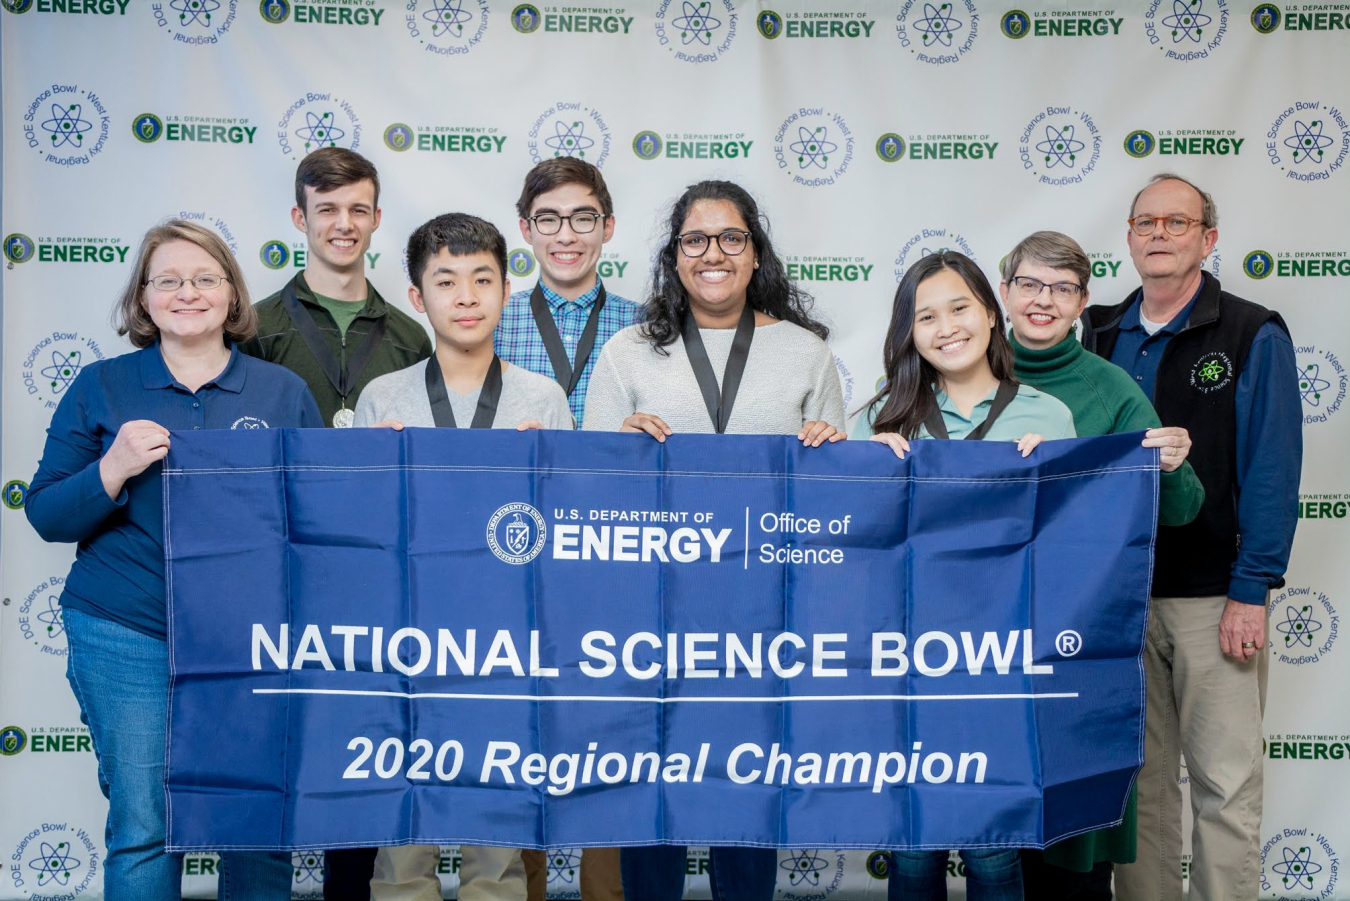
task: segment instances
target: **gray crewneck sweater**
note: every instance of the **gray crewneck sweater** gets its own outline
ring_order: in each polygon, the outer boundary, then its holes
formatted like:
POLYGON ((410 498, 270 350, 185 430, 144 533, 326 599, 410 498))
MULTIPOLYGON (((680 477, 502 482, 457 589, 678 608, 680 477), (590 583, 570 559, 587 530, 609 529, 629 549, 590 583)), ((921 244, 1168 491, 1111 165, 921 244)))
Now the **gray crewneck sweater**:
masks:
MULTIPOLYGON (((809 331, 786 321, 757 326, 726 432, 735 434, 797 434, 805 422, 823 420, 843 431, 845 416, 841 388, 834 358, 826 343, 809 331)), ((596 364, 588 390, 583 421, 584 430, 617 431, 625 418, 639 411, 661 417, 675 433, 713 433, 713 426, 681 339, 663 348, 669 355, 658 353, 640 333, 638 325, 621 330, 605 344, 596 364)), ((734 336, 735 329, 699 329, 720 386, 734 336)))

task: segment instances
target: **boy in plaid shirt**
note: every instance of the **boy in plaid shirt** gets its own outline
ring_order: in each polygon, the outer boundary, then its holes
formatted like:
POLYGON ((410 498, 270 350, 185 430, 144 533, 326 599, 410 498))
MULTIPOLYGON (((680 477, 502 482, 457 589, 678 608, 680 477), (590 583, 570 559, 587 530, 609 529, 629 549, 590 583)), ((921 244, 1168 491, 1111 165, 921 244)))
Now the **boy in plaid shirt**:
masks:
POLYGON ((593 165, 577 159, 561 157, 542 161, 527 174, 517 206, 522 236, 530 245, 540 268, 539 284, 533 289, 515 293, 505 308, 494 338, 494 348, 500 359, 558 381, 566 393, 578 428, 582 423, 586 392, 593 366, 605 342, 617 332, 639 320, 640 307, 632 301, 606 292, 596 271, 603 245, 611 239, 615 225, 612 201, 601 173, 593 165))

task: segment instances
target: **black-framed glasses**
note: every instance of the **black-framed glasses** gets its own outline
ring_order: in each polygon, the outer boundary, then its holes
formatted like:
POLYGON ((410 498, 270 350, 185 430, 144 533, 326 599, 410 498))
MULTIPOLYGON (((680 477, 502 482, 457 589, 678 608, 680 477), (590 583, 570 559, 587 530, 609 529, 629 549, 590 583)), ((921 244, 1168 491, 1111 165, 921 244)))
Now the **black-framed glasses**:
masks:
POLYGON ((566 215, 561 215, 554 213, 543 213, 527 218, 538 232, 544 235, 553 235, 559 233, 565 220, 569 222, 573 231, 578 234, 587 234, 593 232, 599 223, 604 217, 601 213, 590 211, 584 211, 566 215))
POLYGON ((1138 236, 1148 236, 1153 233, 1158 222, 1162 222, 1167 232, 1174 236, 1184 235, 1193 225, 1202 224, 1204 220, 1180 216, 1157 217, 1140 215, 1126 221, 1138 236))
POLYGON ((1028 300, 1037 298, 1045 288, 1049 288, 1052 299, 1070 301, 1076 300, 1084 289, 1078 283, 1066 282, 1047 283, 1029 276, 1014 276, 1011 281, 1017 290, 1020 297, 1028 300))
POLYGON ((744 252, 750 242, 750 232, 738 229, 728 229, 714 235, 710 235, 700 232, 693 232, 676 235, 675 240, 684 255, 693 258, 704 256, 712 242, 716 241, 722 253, 728 256, 737 256, 744 252))
MULTIPOLYGON (((216 289, 223 283, 229 280, 227 277, 212 273, 204 273, 193 277, 189 280, 193 287, 203 291, 216 289)), ((149 279, 145 284, 153 287, 157 290, 165 292, 177 291, 186 281, 179 276, 166 275, 149 279)))

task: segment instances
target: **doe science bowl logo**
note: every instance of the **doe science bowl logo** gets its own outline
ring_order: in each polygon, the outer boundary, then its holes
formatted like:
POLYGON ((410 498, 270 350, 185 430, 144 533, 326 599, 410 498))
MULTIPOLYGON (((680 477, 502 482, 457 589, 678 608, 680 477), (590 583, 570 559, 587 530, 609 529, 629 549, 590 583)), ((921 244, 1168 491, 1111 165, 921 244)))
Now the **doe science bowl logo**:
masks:
POLYGON ((1350 378, 1343 363, 1334 352, 1311 345, 1295 347, 1298 364, 1298 389, 1303 403, 1304 421, 1305 426, 1324 423, 1339 412, 1344 403, 1350 378))
POLYGON ((40 340, 22 360, 22 380, 26 393, 35 398, 47 409, 53 409, 85 365, 105 357, 96 342, 73 331, 67 332, 56 331, 40 340))
POLYGON ((1339 621, 1337 612, 1326 594, 1304 586, 1286 588, 1270 600, 1268 612, 1271 629, 1271 652, 1277 662, 1297 666, 1317 664, 1330 652, 1338 637, 1339 621))
POLYGON ((774 153, 779 169, 787 174, 794 184, 810 187, 832 186, 849 170, 854 154, 855 138, 844 117, 823 107, 808 108, 802 107, 785 119, 774 135, 774 153))
POLYGON ((76 898, 101 881, 101 852, 87 830, 73 827, 67 823, 40 823, 27 832, 11 854, 7 869, 12 886, 24 896, 39 898, 76 898))
POLYGON ((785 898, 808 898, 816 899, 830 896, 838 890, 844 879, 847 856, 845 852, 816 849, 793 849, 779 852, 778 885, 785 890, 785 898))
POLYGON ((168 4, 160 2, 147 5, 158 28, 176 42, 193 46, 207 46, 217 44, 229 30, 235 19, 238 0, 169 0, 168 4))
POLYGON ((1166 58, 1186 62, 1208 58, 1220 45, 1228 29, 1229 5, 1225 0, 1151 0, 1144 14, 1145 33, 1150 44, 1164 52, 1166 58))
POLYGON ((36 252, 36 243, 28 236, 21 233, 13 233, 5 236, 3 247, 4 256, 7 262, 7 268, 13 269, 14 265, 24 263, 33 258, 36 252))
POLYGON ((28 147, 38 152, 46 162, 59 166, 85 165, 104 150, 111 128, 111 117, 102 99, 92 90, 83 89, 77 84, 54 84, 35 97, 25 108, 22 131, 28 147))
POLYGON ((738 20, 733 0, 661 0, 654 16, 658 43, 678 60, 696 65, 716 62, 730 47, 736 36, 738 20))
POLYGON ((974 0, 959 0, 955 2, 932 2, 928 0, 905 0, 895 18, 896 33, 902 47, 920 62, 937 66, 957 63, 971 50, 978 35, 979 15, 974 0))
POLYGON ((405 24, 408 35, 419 43, 425 51, 442 56, 453 56, 467 54, 481 43, 488 27, 488 0, 409 0, 406 5, 405 24))
POLYGON ((306 93, 291 104, 278 123, 278 140, 281 151, 290 159, 298 159, 319 148, 336 146, 354 150, 359 148, 362 127, 361 121, 350 103, 330 93, 306 93))
POLYGON ((1299 101, 1288 107, 1277 117, 1268 132, 1266 146, 1271 165, 1279 168, 1287 178, 1305 182, 1326 180, 1343 167, 1350 152, 1350 124, 1343 113, 1335 106, 1328 106, 1319 101, 1299 101))
POLYGON ((64 577, 52 576, 30 590, 19 605, 17 620, 19 632, 23 640, 32 644, 42 654, 64 659, 68 652, 64 628, 63 615, 59 600, 64 582, 64 577))
POLYGON ((494 512, 488 522, 486 532, 488 548, 501 560, 512 565, 521 565, 531 561, 541 552, 545 544, 547 531, 545 521, 537 509, 526 503, 512 503, 503 506, 494 512))
POLYGON ((1310 899, 1335 899, 1340 859, 1328 836, 1308 828, 1286 828, 1277 832, 1263 843, 1261 853, 1261 896, 1279 901, 1306 901, 1310 899))
POLYGON ((527 277, 533 273, 536 265, 535 258, 528 249, 519 248, 509 251, 507 262, 508 271, 512 277, 521 278, 527 277))
POLYGON ((1258 33, 1265 34, 1270 34, 1278 29, 1281 21, 1281 11, 1278 5, 1271 3, 1261 3, 1253 8, 1250 17, 1251 24, 1258 33))
POLYGON ((1094 171, 1100 157, 1103 138, 1100 130, 1090 113, 1070 106, 1047 106, 1033 117, 1021 133, 1019 151, 1024 169, 1032 174, 1040 184, 1051 186, 1079 184, 1094 171))
POLYGON ((923 257, 952 250, 960 252, 973 260, 977 258, 969 242, 959 233, 947 228, 925 228, 910 237, 898 252, 894 262, 894 276, 897 283, 901 280, 909 267, 923 257))
POLYGON ((546 158, 570 157, 580 159, 602 168, 611 151, 611 133, 602 113, 597 109, 573 101, 559 101, 537 116, 527 135, 527 148, 533 162, 537 164, 546 158))

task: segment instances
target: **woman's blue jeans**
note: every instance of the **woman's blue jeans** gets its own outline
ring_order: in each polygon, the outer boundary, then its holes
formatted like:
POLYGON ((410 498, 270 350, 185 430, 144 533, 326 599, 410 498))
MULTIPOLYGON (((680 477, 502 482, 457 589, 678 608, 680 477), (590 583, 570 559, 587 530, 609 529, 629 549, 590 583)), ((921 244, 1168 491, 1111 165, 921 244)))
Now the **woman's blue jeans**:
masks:
MULTIPOLYGON (((1015 849, 966 849, 959 852, 965 867, 967 901, 1023 901, 1023 892, 1019 851, 1015 849)), ((947 897, 947 865, 950 854, 946 851, 891 852, 892 858, 888 888, 888 901, 944 901, 947 897)))
MULTIPOLYGON (((712 847, 710 851, 710 882, 713 901, 771 901, 777 880, 778 853, 776 849, 748 847, 712 847)), ((661 845, 623 848, 621 854, 621 872, 624 897, 636 901, 679 901, 683 897, 686 873, 687 847, 661 845)))
MULTIPOLYGON (((69 645, 67 676, 81 710, 81 719, 89 728, 97 761, 100 786, 110 805, 105 832, 104 891, 105 901, 156 901, 181 898, 182 855, 166 853, 165 760, 169 673, 167 643, 105 619, 68 609, 62 614, 69 645)), ((290 898, 293 871, 289 853, 236 853, 222 853, 218 891, 221 901, 283 901, 290 898)))

